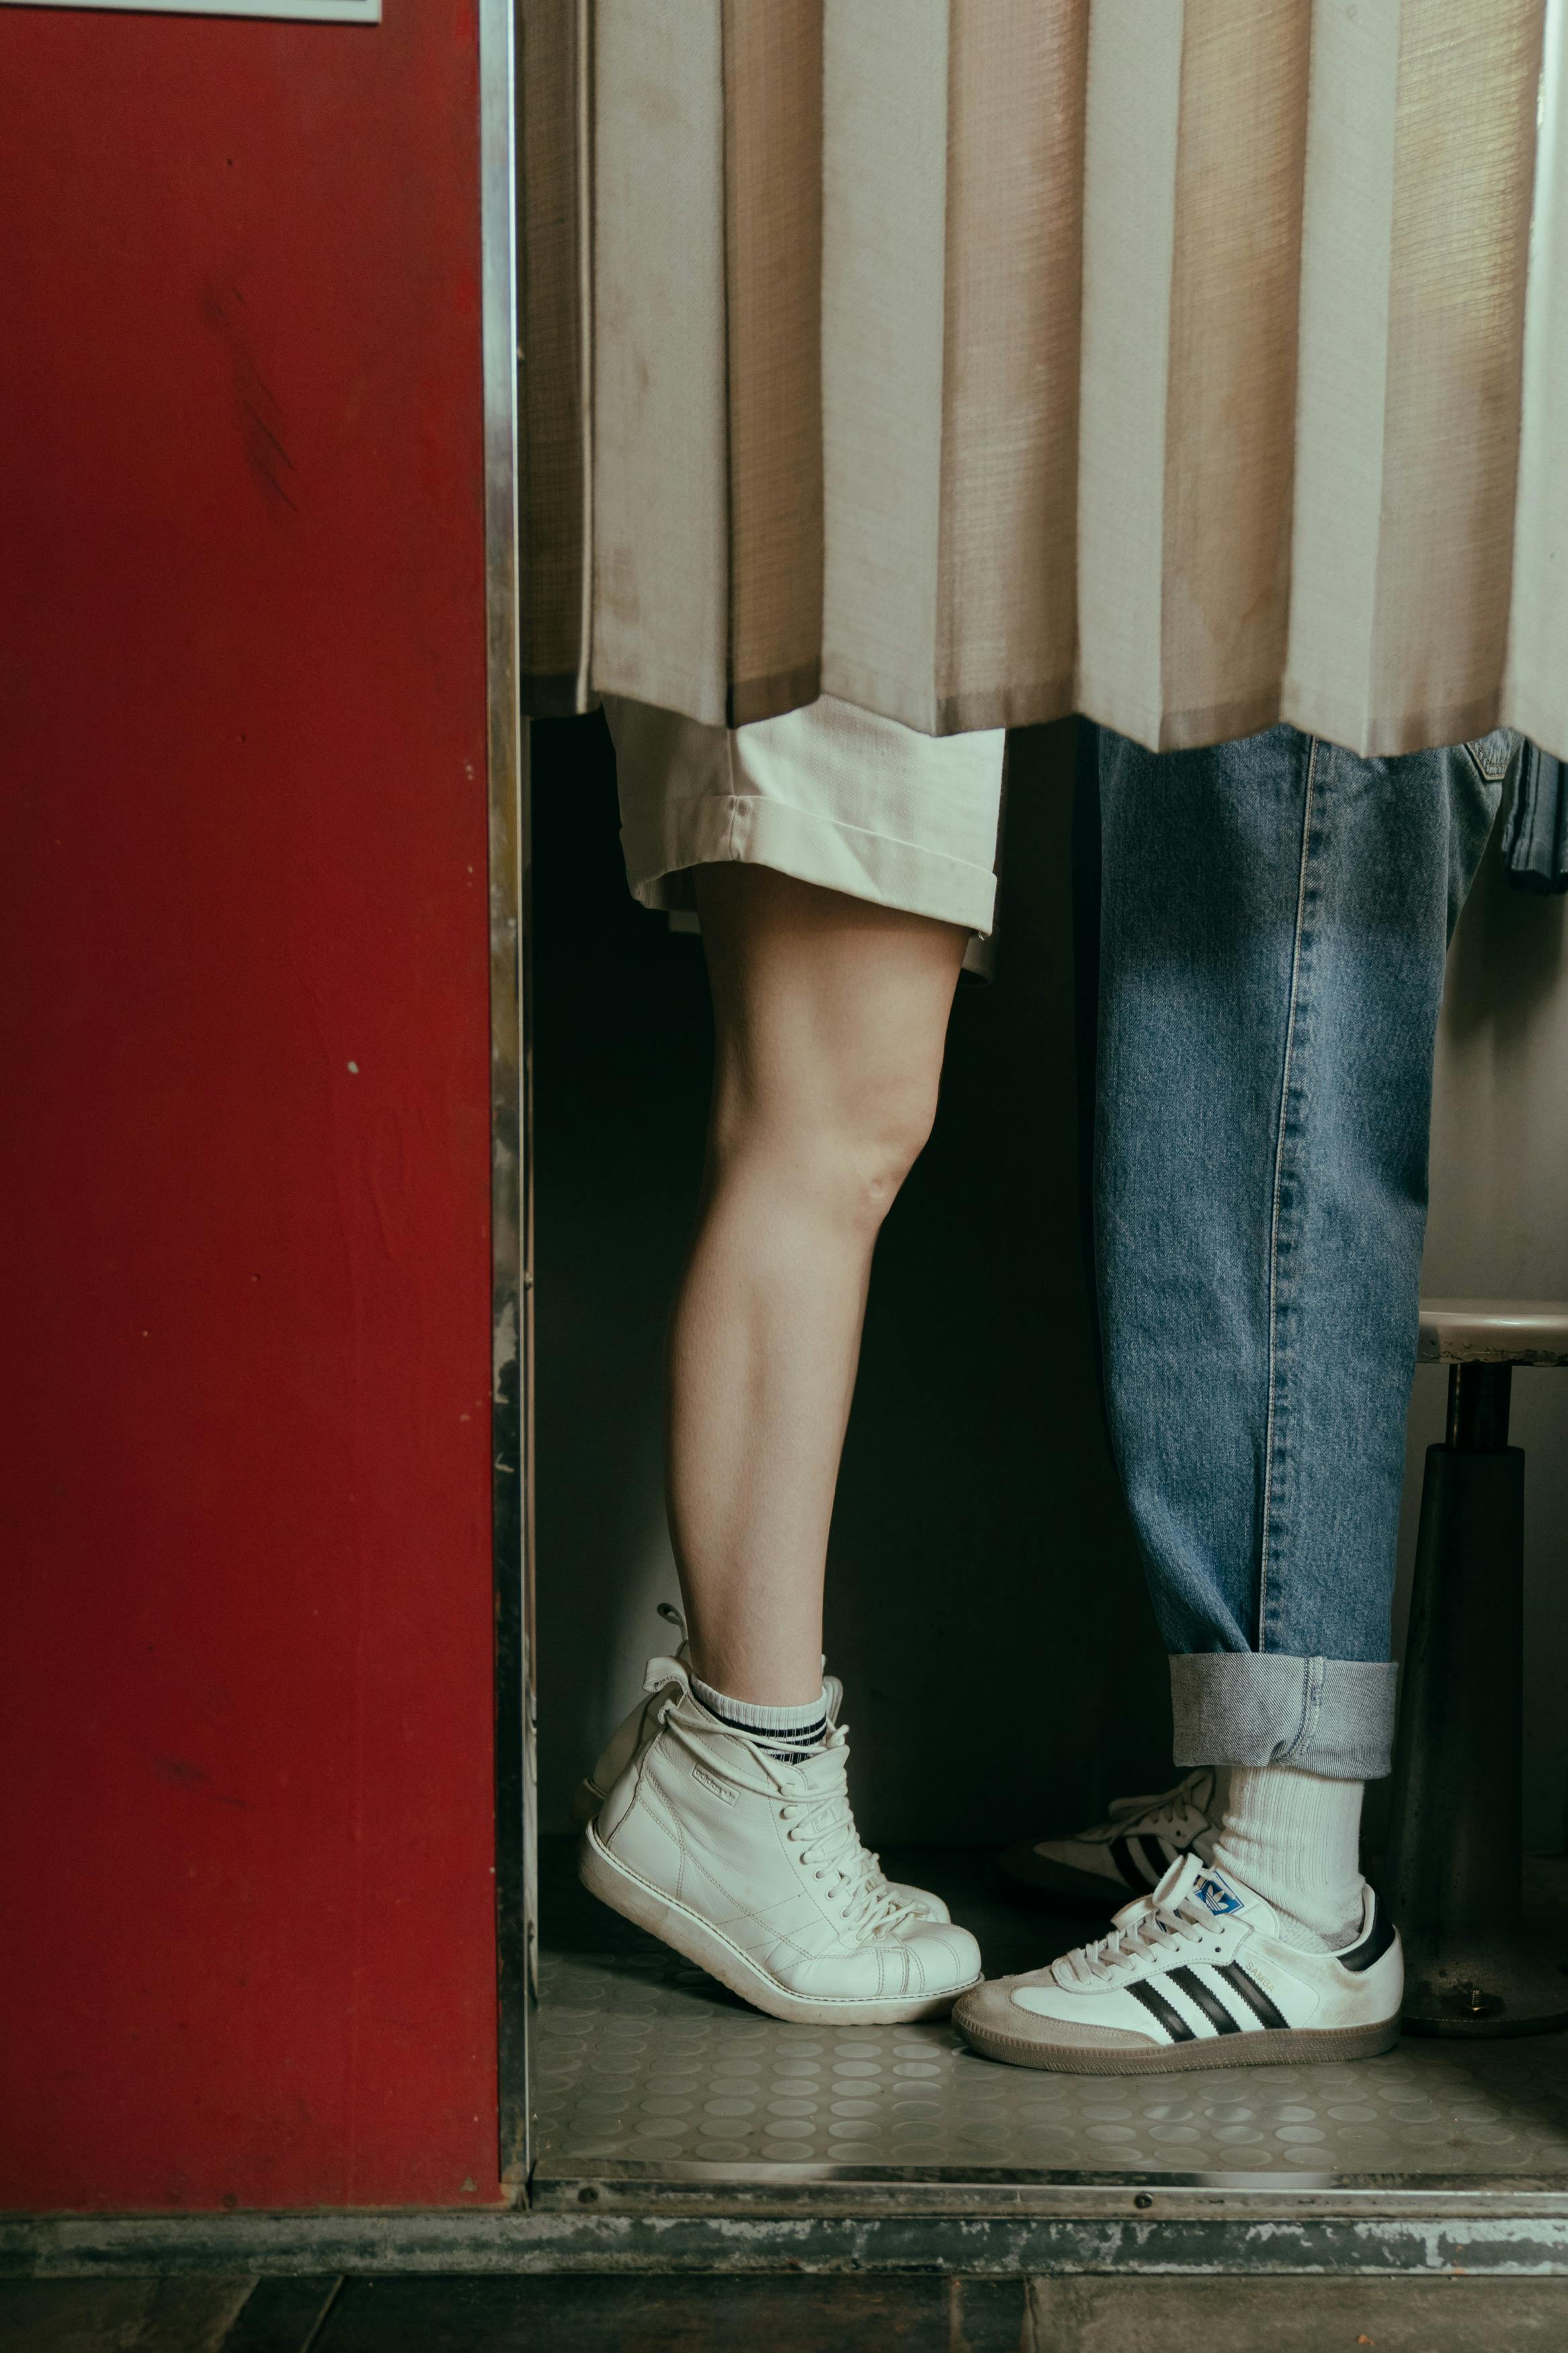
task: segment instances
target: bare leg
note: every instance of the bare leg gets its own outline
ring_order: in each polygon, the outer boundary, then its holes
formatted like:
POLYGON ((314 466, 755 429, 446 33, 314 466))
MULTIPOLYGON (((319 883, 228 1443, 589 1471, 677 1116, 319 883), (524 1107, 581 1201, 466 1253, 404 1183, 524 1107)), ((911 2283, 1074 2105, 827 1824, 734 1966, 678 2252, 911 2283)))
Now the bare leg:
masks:
POLYGON ((881 1220, 931 1130, 951 1004, 968 935, 958 927, 874 905, 739 862, 700 868, 696 884, 716 1011, 716 1071, 706 1182, 696 1239, 675 1310, 669 1363, 668 1487, 671 1529, 700 1675, 733 1697, 766 1704, 807 1703, 820 1690, 821 1597, 829 1520, 856 1370, 871 1254, 881 1220))

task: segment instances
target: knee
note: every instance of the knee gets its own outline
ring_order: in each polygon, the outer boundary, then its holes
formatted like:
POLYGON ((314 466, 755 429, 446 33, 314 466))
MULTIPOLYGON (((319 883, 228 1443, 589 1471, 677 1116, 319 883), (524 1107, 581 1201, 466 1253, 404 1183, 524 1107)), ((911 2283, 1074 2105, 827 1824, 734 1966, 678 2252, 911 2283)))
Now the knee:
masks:
POLYGON ((856 1102, 819 1106, 816 1119, 802 1120, 791 1160, 816 1215, 844 1227, 872 1234, 879 1228, 930 1136, 936 1111, 936 1089, 904 1080, 895 1084, 868 1088, 856 1102))
POLYGON ((858 1223, 879 1226, 931 1136, 936 1111, 936 1091, 910 1084, 889 1091, 868 1103, 837 1142, 846 1207, 858 1223))
POLYGON ((748 1187, 759 1182, 778 1207, 840 1228, 875 1233, 931 1133, 937 1101, 936 1082, 900 1077, 897 1082, 869 1082, 857 1090, 773 1095, 760 1103, 742 1089, 717 1104, 711 1144, 714 1174, 748 1187))

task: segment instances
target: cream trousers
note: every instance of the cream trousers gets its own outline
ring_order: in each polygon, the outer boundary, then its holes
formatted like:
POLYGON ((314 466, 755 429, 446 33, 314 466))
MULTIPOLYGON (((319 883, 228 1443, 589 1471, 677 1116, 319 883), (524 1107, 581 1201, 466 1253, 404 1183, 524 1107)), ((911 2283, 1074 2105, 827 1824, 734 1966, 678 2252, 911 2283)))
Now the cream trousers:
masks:
POLYGON ((637 702, 605 696, 605 708, 616 754, 624 849, 629 887, 641 904, 677 911, 692 909, 691 869, 732 860, 764 865, 819 886, 959 925, 984 941, 994 923, 1005 735, 999 729, 932 738, 829 698, 778 717, 727 731, 637 702))

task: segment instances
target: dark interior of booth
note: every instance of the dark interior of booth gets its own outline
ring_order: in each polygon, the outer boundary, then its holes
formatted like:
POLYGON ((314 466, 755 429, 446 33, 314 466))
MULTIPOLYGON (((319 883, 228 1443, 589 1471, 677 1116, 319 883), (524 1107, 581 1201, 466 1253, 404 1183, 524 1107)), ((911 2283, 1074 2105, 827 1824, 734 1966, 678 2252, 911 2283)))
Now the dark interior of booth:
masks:
MULTIPOLYGON (((659 1486, 664 1326, 698 1201, 711 1035, 700 938, 631 902, 621 866, 612 747, 598 713, 531 728, 535 1115, 539 1999, 532 2031, 534 2194, 545 2202, 757 2186, 817 2195, 1077 2182, 1493 2189, 1505 2198, 1568 2180, 1568 2034, 1412 2033, 1377 2060, 1113 2079, 1005 2067, 968 2052, 946 2023, 829 2028, 771 2021, 591 1898, 576 1883, 573 1793, 669 1639, 655 1609, 679 1598, 659 1486)), ((1086 1235, 1083 1131, 1093 1083, 1079 1046, 1092 977, 1095 844, 1074 722, 1010 739, 994 976, 960 984, 935 1134, 889 1216, 879 1246, 828 1561, 826 1656, 845 1682, 857 1819, 890 1874, 935 1888, 979 1938, 988 1975, 1036 1967, 1108 1925, 1006 1882, 997 1852, 1105 1818, 1113 1800, 1173 1782, 1166 1669, 1103 1429, 1086 1235)), ((1568 1043, 1563 904, 1506 892, 1495 840, 1455 948, 1438 1081, 1428 1280, 1448 1293, 1568 1295, 1568 1235, 1540 1211, 1556 1136, 1512 1110, 1568 1043)), ((1523 1843, 1527 1932, 1568 1968, 1568 1729, 1556 1696, 1568 1651, 1568 1377, 1545 1370, 1516 1376, 1514 1438, 1528 1450, 1523 1843)), ((1415 1378, 1395 1639, 1403 1641, 1424 1449, 1443 1435, 1445 1367, 1415 1378)), ((1368 1789, 1365 1840, 1373 1879, 1389 1831, 1386 1786, 1368 1789)))

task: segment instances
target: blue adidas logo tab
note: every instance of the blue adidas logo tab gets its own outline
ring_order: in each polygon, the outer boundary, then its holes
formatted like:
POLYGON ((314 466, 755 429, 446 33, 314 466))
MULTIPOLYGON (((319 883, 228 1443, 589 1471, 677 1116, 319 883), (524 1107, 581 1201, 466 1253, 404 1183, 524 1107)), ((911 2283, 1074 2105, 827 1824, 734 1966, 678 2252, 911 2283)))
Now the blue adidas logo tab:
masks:
POLYGON ((1222 1916, 1244 1909, 1240 1897, 1236 1894, 1217 1877, 1206 1876, 1196 1880, 1194 1892, 1212 1914, 1222 1916))

